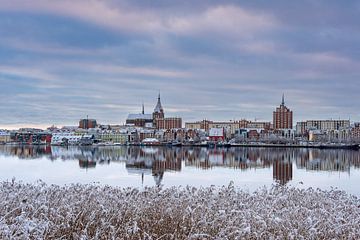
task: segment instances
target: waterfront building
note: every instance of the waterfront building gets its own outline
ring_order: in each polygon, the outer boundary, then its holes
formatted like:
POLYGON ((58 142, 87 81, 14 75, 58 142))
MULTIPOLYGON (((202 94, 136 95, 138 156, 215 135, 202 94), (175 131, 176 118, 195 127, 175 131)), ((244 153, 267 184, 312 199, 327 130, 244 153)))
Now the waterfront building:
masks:
POLYGON ((360 140, 360 123, 355 123, 353 128, 351 130, 351 135, 352 139, 356 140, 360 140))
POLYGON ((210 127, 208 126, 214 122, 209 120, 203 119, 205 120, 194 122, 189 122, 185 123, 185 128, 188 129, 202 129, 206 131, 209 131, 210 127))
POLYGON ((341 128, 343 129, 335 130, 330 130, 325 132, 325 133, 327 137, 328 142, 347 142, 351 140, 351 128, 341 128))
POLYGON ((91 119, 85 118, 87 119, 80 119, 79 124, 79 128, 84 129, 96 128, 97 124, 97 121, 95 119, 91 119))
POLYGON ((195 122, 189 122, 185 123, 185 128, 190 129, 202 129, 208 132, 210 128, 224 128, 229 134, 233 135, 235 134, 237 130, 242 129, 248 128, 255 129, 263 129, 267 130, 271 129, 271 123, 269 122, 260 122, 256 121, 254 122, 243 119, 239 120, 231 121, 218 121, 216 122, 208 120, 204 120, 195 122))
POLYGON ((182 119, 178 117, 172 117, 168 118, 159 118, 155 119, 155 125, 157 128, 158 129, 173 129, 182 128, 182 119))
POLYGON ((209 133, 209 140, 212 141, 224 141, 225 137, 225 133, 224 128, 210 128, 209 133))
POLYGON ((51 141, 51 145, 59 145, 63 144, 68 145, 76 145, 80 144, 81 138, 82 140, 82 135, 77 135, 74 133, 68 132, 65 132, 61 133, 53 133, 52 136, 51 141))
POLYGON ((247 124, 246 128, 260 129, 269 130, 271 129, 271 123, 269 122, 259 122, 257 121, 253 122, 249 121, 247 124))
POLYGON ((186 140, 188 140, 188 133, 187 129, 167 129, 164 133, 164 141, 168 142, 177 141, 182 142, 186 140))
POLYGON ((307 120, 306 123, 306 130, 314 130, 314 129, 323 131, 338 130, 351 127, 350 126, 350 120, 307 120))
POLYGON ((98 135, 99 140, 106 143, 109 142, 107 143, 123 144, 127 143, 129 138, 129 134, 126 132, 118 132, 106 131, 108 132, 103 132, 99 134, 98 135))
POLYGON ((138 132, 139 134, 139 140, 142 141, 145 139, 151 139, 155 138, 155 131, 151 129, 142 129, 138 132))
POLYGON ((24 129, 20 129, 22 130, 16 131, 10 133, 10 141, 13 142, 24 144, 47 144, 51 142, 52 134, 48 132, 45 132, 41 130, 39 131, 37 130, 33 132, 34 131, 27 131, 29 130, 24 131, 24 129))
POLYGON ((260 134, 258 130, 254 129, 252 129, 247 132, 247 137, 251 140, 258 140, 260 138, 260 134))
POLYGON ((283 94, 282 101, 282 102, 280 106, 275 109, 277 110, 273 112, 273 128, 276 129, 292 129, 293 127, 293 112, 288 108, 285 105, 284 95, 283 94))
POLYGON ((309 133, 309 141, 314 142, 324 142, 328 139, 327 138, 324 132, 323 132, 319 130, 310 130, 309 133))
POLYGON ((307 123, 305 122, 297 122, 296 127, 296 134, 299 136, 303 136, 307 134, 308 133, 307 128, 307 123))
POLYGON ((11 141, 10 133, 8 132, 6 132, 0 131, 0 144, 3 143, 7 143, 11 141))

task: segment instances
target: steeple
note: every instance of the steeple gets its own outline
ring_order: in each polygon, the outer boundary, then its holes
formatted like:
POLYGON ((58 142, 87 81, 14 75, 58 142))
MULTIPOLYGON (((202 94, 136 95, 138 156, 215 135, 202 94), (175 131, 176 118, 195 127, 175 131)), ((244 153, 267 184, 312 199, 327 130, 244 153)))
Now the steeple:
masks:
POLYGON ((281 105, 284 106, 285 106, 285 102, 284 93, 282 96, 282 101, 281 105))
POLYGON ((163 110, 161 103, 160 92, 159 92, 157 104, 154 110, 155 113, 159 113, 164 111, 163 110))

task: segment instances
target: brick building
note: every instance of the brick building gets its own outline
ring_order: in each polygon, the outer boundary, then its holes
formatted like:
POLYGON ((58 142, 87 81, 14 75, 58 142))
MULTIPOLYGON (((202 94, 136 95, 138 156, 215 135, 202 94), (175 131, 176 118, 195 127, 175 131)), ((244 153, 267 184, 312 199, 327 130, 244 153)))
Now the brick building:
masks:
POLYGON ((85 118, 87 119, 81 119, 79 122, 79 128, 83 129, 87 129, 94 128, 97 126, 97 123, 95 119, 91 119, 85 118))
POLYGON ((153 113, 152 115, 153 117, 153 126, 158 129, 167 129, 182 128, 182 119, 178 117, 171 117, 165 118, 165 114, 161 102, 160 93, 158 96, 158 100, 153 113))
POLYGON ((290 109, 285 106, 284 95, 283 95, 281 104, 273 113, 273 128, 276 129, 292 129, 293 127, 293 113, 290 109))

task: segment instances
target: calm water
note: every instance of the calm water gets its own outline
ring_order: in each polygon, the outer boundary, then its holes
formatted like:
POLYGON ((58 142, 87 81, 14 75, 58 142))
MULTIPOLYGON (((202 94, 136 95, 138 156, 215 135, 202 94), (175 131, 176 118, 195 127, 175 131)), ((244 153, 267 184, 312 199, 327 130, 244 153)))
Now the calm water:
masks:
POLYGON ((39 179, 51 184, 88 183, 96 182, 103 184, 125 187, 131 186, 138 187, 161 185, 168 186, 190 185, 195 186, 228 185, 231 180, 238 186, 251 191, 263 186, 269 186, 273 184, 286 184, 299 187, 312 187, 324 189, 335 187, 353 194, 360 196, 360 151, 344 150, 296 149, 272 148, 234 148, 228 149, 141 147, 50 147, 40 146, 36 147, 0 146, 0 180, 10 180, 14 177, 25 182, 34 182, 39 179))

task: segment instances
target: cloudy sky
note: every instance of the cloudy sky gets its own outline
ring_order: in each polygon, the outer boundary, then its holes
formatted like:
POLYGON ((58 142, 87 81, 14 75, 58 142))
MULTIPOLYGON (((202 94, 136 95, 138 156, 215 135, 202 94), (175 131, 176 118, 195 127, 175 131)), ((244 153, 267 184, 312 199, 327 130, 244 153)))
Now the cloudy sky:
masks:
POLYGON ((185 122, 204 119, 225 120, 245 118, 271 121, 274 108, 280 104, 282 92, 286 97, 286 103, 294 112, 294 120, 342 118, 360 122, 360 1, 287 1, 167 1, 136 1, 64 0, 60 1, 40 0, 34 1, 0 0, 0 127, 64 125, 76 125, 79 119, 88 115, 102 123, 124 123, 128 113, 137 113, 141 111, 141 102, 145 103, 145 110, 150 113, 155 106, 157 95, 160 89, 166 116, 182 116, 185 122))

